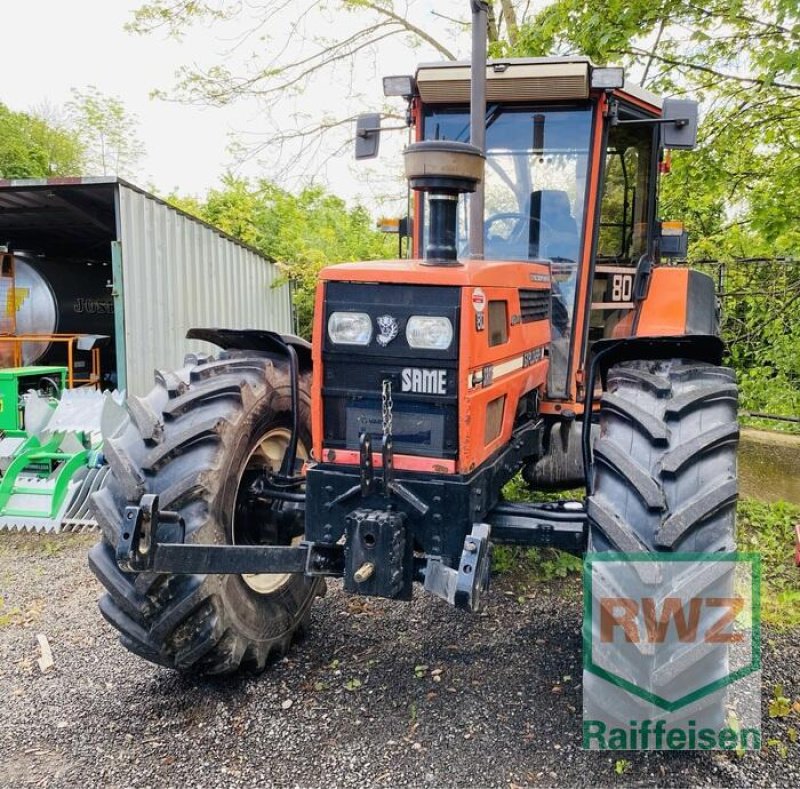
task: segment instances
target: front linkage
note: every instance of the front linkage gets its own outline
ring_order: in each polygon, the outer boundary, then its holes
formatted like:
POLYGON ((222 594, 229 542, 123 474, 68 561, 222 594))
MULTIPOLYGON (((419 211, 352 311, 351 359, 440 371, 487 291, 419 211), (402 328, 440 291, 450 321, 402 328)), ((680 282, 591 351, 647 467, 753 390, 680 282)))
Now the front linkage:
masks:
MULTIPOLYGON (((125 571, 173 574, 269 574, 297 573, 309 576, 344 576, 346 590, 358 594, 406 599, 411 593, 413 558, 411 542, 407 538, 404 514, 362 509, 354 511, 348 526, 350 540, 345 546, 304 541, 296 546, 208 545, 185 543, 185 526, 178 513, 159 510, 158 495, 146 494, 137 506, 126 507, 124 528, 116 551, 118 565, 125 571)), ((430 557, 423 572, 426 589, 460 608, 473 611, 480 610, 483 592, 488 588, 490 526, 482 523, 474 526, 466 540, 458 570, 443 565, 441 558, 430 557)))
POLYGON ((362 506, 352 510, 345 520, 344 538, 333 542, 306 540, 294 546, 254 545, 213 545, 185 543, 185 525, 178 513, 160 510, 158 495, 144 494, 138 505, 126 507, 123 527, 116 550, 117 562, 124 571, 175 574, 268 574, 291 573, 309 576, 343 577, 346 592, 409 600, 414 580, 423 583, 425 590, 464 610, 480 611, 489 580, 490 542, 557 547, 579 555, 585 548, 586 514, 580 502, 557 502, 539 505, 500 503, 481 522, 475 523, 465 538, 458 563, 439 555, 421 555, 414 551, 413 535, 405 512, 390 507, 379 509, 362 506))

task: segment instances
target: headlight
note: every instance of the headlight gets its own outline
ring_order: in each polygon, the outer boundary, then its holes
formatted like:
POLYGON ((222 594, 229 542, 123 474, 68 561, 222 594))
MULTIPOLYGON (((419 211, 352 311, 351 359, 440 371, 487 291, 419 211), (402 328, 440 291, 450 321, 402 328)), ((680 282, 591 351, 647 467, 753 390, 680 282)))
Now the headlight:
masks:
POLYGON ((368 314, 357 312, 335 312, 330 315, 328 322, 328 335, 333 344, 367 346, 371 340, 373 331, 372 322, 368 314))
POLYGON ((411 316, 408 320, 406 326, 406 338, 410 348, 444 350, 450 347, 453 337, 453 328, 450 319, 443 317, 421 316, 411 316))

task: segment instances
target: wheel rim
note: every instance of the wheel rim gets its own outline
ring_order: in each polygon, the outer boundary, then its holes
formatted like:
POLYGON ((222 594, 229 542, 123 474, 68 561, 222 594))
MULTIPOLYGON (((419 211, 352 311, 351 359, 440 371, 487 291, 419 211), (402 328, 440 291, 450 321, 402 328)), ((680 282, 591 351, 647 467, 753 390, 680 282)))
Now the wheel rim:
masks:
MULTIPOLYGON (((266 541, 258 539, 251 526, 241 520, 239 513, 239 504, 243 497, 248 495, 242 484, 248 472, 256 472, 266 470, 274 473, 279 471, 291 437, 291 432, 287 427, 272 428, 263 434, 250 453, 240 476, 236 494, 237 503, 231 528, 232 543, 242 545, 277 544, 296 545, 303 539, 302 535, 295 536, 290 541, 284 542, 266 541)), ((257 593, 266 595, 278 592, 291 580, 293 573, 265 574, 241 574, 241 578, 248 587, 257 593)), ((308 452, 302 441, 297 442, 297 459, 308 459, 308 452)), ((275 511, 279 513, 283 507, 277 506, 275 511)))

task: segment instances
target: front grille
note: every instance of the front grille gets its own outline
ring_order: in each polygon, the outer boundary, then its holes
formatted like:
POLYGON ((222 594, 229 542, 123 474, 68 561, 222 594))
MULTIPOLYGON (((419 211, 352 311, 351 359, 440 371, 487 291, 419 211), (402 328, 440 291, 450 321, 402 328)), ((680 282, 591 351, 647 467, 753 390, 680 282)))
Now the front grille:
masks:
POLYGON ((521 315, 522 323, 528 323, 541 320, 545 320, 549 318, 550 313, 551 291, 548 289, 524 289, 519 292, 520 299, 521 315))
MULTIPOLYGON (((395 452, 429 457, 456 458, 458 428, 457 415, 457 406, 453 401, 435 402, 410 401, 395 395, 393 409, 393 444, 395 452)), ((359 449, 361 432, 370 434, 376 451, 380 450, 382 438, 382 404, 380 396, 358 395, 338 395, 327 393, 324 402, 324 444, 326 448, 359 449)))
POLYGON ((325 327, 332 311, 366 312, 373 324, 373 336, 367 346, 335 345, 326 334, 323 344, 322 404, 323 408, 323 440, 325 448, 358 450, 360 433, 371 433, 374 447, 379 448, 382 434, 382 393, 385 380, 392 384, 394 449, 397 453, 454 459, 457 455, 458 419, 458 344, 461 289, 453 286, 381 284, 330 282, 326 284, 325 327), (455 339, 447 350, 415 349, 408 345, 405 329, 411 315, 434 315, 450 318, 455 339), (379 319, 389 315, 399 327, 396 336, 384 344, 379 341, 379 319), (432 387, 412 385, 415 375, 434 375, 440 386, 432 387))

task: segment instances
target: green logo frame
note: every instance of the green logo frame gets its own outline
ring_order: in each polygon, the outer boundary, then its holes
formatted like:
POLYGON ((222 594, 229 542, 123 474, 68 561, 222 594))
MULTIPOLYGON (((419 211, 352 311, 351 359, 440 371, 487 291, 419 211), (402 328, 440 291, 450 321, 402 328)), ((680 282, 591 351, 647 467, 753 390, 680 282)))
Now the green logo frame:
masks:
POLYGON ((761 669, 761 556, 757 553, 730 552, 726 553, 637 553, 608 551, 610 552, 586 553, 583 566, 583 579, 584 611, 582 633, 583 669, 628 692, 669 712, 673 712, 699 699, 731 684, 761 669), (751 599, 752 603, 751 646, 751 663, 673 701, 665 699, 594 663, 592 657, 592 573, 594 564, 608 562, 728 562, 749 563, 751 567, 751 599))

